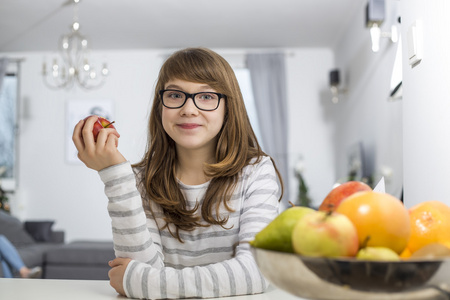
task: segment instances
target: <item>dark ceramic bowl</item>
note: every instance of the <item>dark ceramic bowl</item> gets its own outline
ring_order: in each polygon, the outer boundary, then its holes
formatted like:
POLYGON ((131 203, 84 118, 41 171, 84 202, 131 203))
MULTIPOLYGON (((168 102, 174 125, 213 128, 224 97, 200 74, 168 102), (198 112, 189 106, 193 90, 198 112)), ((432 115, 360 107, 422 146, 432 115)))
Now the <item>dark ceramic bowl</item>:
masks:
POLYGON ((335 259, 307 257, 295 254, 267 250, 251 247, 252 253, 263 275, 275 286, 297 296, 309 299, 381 300, 386 299, 392 300, 435 299, 450 299, 450 258, 429 260, 413 260, 393 262, 366 261, 349 258, 335 259))

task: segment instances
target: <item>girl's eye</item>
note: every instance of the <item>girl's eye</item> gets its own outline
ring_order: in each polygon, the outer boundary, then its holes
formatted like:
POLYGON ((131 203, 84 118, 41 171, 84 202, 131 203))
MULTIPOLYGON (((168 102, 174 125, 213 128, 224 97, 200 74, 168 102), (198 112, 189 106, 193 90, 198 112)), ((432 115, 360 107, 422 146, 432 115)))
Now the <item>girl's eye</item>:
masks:
POLYGON ((199 96, 200 100, 213 100, 217 98, 218 97, 214 94, 200 94, 199 96))
POLYGON ((168 96, 169 97, 175 99, 183 98, 183 95, 180 93, 175 92, 171 92, 168 96))

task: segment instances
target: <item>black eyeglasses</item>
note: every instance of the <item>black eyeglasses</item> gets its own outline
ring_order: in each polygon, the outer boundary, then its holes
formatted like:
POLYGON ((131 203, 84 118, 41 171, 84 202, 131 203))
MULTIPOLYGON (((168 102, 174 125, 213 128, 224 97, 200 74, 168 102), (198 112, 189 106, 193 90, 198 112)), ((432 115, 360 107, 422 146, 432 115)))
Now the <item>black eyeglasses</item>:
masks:
POLYGON ((168 89, 159 91, 160 97, 164 106, 172 109, 181 108, 186 102, 188 98, 193 99, 194 105, 199 109, 205 111, 212 111, 217 109, 219 105, 222 98, 224 99, 228 98, 224 94, 212 92, 203 92, 191 94, 177 90, 168 89))

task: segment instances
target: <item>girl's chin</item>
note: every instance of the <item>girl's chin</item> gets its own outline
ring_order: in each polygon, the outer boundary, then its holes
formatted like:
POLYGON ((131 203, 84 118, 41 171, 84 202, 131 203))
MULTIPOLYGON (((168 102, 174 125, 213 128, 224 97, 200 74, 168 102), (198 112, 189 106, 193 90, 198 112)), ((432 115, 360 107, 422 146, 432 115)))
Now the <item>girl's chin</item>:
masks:
POLYGON ((214 150, 214 146, 209 143, 196 142, 192 140, 192 138, 188 140, 182 140, 175 141, 176 144, 178 148, 183 149, 194 151, 195 150, 204 150, 208 148, 211 148, 213 152, 214 150))

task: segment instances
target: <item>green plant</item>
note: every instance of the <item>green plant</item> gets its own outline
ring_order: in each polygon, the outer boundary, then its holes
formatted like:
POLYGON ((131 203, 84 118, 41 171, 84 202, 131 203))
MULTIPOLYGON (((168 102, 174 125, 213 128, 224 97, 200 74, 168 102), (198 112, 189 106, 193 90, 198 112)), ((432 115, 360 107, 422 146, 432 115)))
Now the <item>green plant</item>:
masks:
POLYGON ((300 173, 297 177, 299 181, 298 201, 300 206, 310 207, 311 205, 311 200, 308 195, 308 188, 301 174, 300 173))
POLYGON ((294 167, 294 174, 298 181, 298 191, 297 200, 295 204, 296 205, 300 206, 311 207, 311 200, 308 195, 308 186, 307 186, 302 174, 303 174, 304 168, 303 158, 301 156, 294 167))
POLYGON ((7 198, 6 193, 2 188, 0 184, 0 210, 1 210, 5 211, 9 213, 10 209, 10 208, 8 200, 8 196, 7 198))

